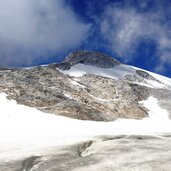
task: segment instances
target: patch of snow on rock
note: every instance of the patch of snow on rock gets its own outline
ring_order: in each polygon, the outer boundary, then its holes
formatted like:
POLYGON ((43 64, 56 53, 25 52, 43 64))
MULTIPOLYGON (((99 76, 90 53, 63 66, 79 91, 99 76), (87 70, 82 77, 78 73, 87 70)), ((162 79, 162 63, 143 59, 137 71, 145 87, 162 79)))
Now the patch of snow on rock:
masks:
MULTIPOLYGON (((161 84, 153 82, 149 82, 150 84, 155 86, 161 88, 167 87, 168 88, 167 86, 171 86, 171 78, 168 78, 166 77, 152 72, 141 69, 141 70, 146 72, 150 74, 152 76, 158 80, 162 83, 163 83, 163 84, 161 84), (162 85, 164 84, 165 84, 166 85, 162 85)), ((139 68, 132 66, 127 65, 133 69, 137 70, 138 69, 139 71, 139 68)))
POLYGON ((130 67, 127 67, 127 65, 120 64, 119 66, 115 66, 114 68, 101 68, 94 66, 81 64, 77 64, 73 66, 72 66, 70 70, 66 70, 64 71, 60 70, 60 72, 64 73, 64 74, 76 77, 80 77, 86 74, 92 74, 97 75, 114 79, 120 79, 124 78, 124 76, 128 74, 135 73, 135 70, 130 67))
POLYGON ((85 88, 85 86, 77 82, 78 81, 71 80, 71 84, 84 88, 85 88))

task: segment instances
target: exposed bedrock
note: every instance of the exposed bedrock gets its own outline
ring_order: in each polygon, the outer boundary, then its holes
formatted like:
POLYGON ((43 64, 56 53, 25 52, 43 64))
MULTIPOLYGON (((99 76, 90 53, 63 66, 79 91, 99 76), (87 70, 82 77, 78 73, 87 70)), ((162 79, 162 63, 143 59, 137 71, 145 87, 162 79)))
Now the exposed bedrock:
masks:
POLYGON ((47 66, 41 66, 29 68, 11 69, 4 69, 0 70, 0 92, 3 92, 7 93, 9 99, 13 99, 17 101, 17 103, 26 105, 31 107, 35 107, 40 110, 46 112, 70 117, 84 120, 107 121, 111 121, 118 118, 141 119, 148 116, 148 111, 138 102, 148 99, 149 96, 153 96, 157 98, 161 106, 165 108, 170 112, 171 110, 171 91, 168 89, 153 88, 143 85, 149 81, 158 81, 154 77, 144 71, 136 70, 134 74, 127 75, 122 79, 114 79, 92 74, 86 74, 80 77, 72 77, 63 73, 60 69, 67 69, 78 63, 82 63, 86 65, 90 65, 107 68, 114 67, 120 65, 119 61, 98 52, 84 51, 77 51, 72 53, 60 64, 51 64, 47 66))

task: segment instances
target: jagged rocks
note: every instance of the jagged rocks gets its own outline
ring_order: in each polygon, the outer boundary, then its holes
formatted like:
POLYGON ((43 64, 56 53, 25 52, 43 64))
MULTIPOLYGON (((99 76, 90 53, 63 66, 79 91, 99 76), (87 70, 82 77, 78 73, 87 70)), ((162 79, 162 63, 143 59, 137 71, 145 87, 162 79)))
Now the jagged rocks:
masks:
MULTIPOLYGON (((71 64, 71 66, 75 65, 79 63, 81 63, 87 65, 91 65, 103 68, 112 68, 120 64, 120 62, 113 58, 109 56, 99 52, 87 51, 78 51, 71 53, 66 57, 64 62, 67 63, 71 64)), ((63 66, 59 65, 60 68, 63 66)), ((64 68, 61 69, 65 70, 65 66, 64 68)))

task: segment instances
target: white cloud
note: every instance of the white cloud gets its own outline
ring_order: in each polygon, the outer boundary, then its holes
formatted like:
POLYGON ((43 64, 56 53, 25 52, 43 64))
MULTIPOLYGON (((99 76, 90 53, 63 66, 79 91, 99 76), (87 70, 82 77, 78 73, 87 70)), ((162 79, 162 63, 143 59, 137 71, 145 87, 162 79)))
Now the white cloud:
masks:
MULTIPOLYGON (((158 56, 162 66, 167 63, 171 63, 171 37, 170 26, 165 22, 163 22, 163 12, 160 10, 153 12, 153 11, 145 13, 141 13, 137 12, 135 8, 128 7, 126 8, 119 8, 113 5, 109 7, 104 11, 106 11, 103 16, 100 23, 100 29, 103 36, 108 42, 108 46, 114 51, 121 57, 123 57, 125 61, 129 61, 134 60, 134 56, 132 55, 136 49, 136 47, 141 40, 144 39, 148 40, 153 40, 157 44, 158 48, 158 56), (125 56, 129 56, 126 60, 125 56)), ((162 68, 160 65, 160 69, 162 68)))
POLYGON ((58 54, 61 52, 78 46, 86 39, 90 25, 82 23, 76 16, 63 0, 1 0, 0 3, 0 61, 1 61, 0 65, 26 64, 30 64, 36 60, 47 57, 50 54, 58 54))

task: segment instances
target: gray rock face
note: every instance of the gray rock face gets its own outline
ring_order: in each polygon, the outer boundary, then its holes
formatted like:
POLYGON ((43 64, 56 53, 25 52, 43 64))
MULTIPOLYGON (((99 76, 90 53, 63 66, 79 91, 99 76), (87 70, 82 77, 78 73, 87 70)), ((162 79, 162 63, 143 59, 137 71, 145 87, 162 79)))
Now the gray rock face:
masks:
POLYGON ((136 74, 144 79, 155 81, 159 83, 161 83, 161 82, 152 76, 148 73, 142 70, 136 70, 136 74))
POLYGON ((148 84, 148 81, 151 81, 156 82, 160 84, 164 84, 163 85, 165 84, 161 82, 157 79, 148 73, 144 71, 140 70, 136 70, 136 74, 132 75, 133 74, 129 74, 125 76, 125 80, 132 82, 135 82, 139 83, 148 84))
POLYGON ((53 66, 58 68, 62 70, 69 70, 70 69, 72 65, 68 62, 61 62, 63 63, 55 64, 53 66))
POLYGON ((68 64, 68 63, 72 66, 77 64, 80 63, 87 65, 91 65, 103 68, 112 68, 120 64, 120 62, 113 58, 109 56, 99 52, 87 51, 81 51, 81 50, 69 54, 65 59, 64 64, 63 63, 58 65, 58 68, 65 70, 67 70, 68 69, 64 66, 68 64), (62 67, 63 66, 65 67, 62 67))
POLYGON ((79 119, 88 120, 108 121, 113 120, 117 118, 132 118, 139 119, 147 116, 147 112, 145 110, 142 106, 138 104, 138 101, 143 99, 148 96, 148 90, 143 88, 144 87, 139 86, 139 91, 146 95, 142 96, 135 91, 134 90, 133 86, 128 83, 98 76, 89 74, 82 77, 77 80, 69 76, 64 75, 51 65, 46 67, 37 67, 29 69, 23 69, 3 71, 0 72, 0 91, 8 94, 8 98, 15 99, 18 103, 37 108, 42 111, 66 116, 79 119))
POLYGON ((136 70, 136 73, 140 76, 144 78, 149 78, 150 76, 150 74, 144 71, 140 70, 136 70))
POLYGON ((48 66, 40 66, 27 69, 4 70, 0 70, 0 92, 5 92, 8 96, 8 98, 16 100, 19 104, 23 104, 31 107, 35 107, 42 111, 54 114, 61 115, 84 120, 107 121, 111 121, 117 118, 140 119, 148 116, 148 112, 139 102, 146 99, 151 95, 159 99, 159 104, 165 107, 170 113, 171 107, 170 100, 171 102, 170 90, 166 89, 153 89, 134 82, 145 82, 146 79, 152 79, 152 76, 145 72, 137 71, 135 75, 128 75, 123 79, 118 80, 91 74, 87 74, 77 78, 66 75, 59 71, 56 67, 64 69, 69 69, 71 66, 81 62, 87 65, 88 64, 104 67, 114 67, 120 63, 111 58, 107 57, 103 54, 84 51, 79 51, 69 55, 63 63, 59 64, 52 64, 48 66), (168 95, 166 100, 163 96, 163 93, 168 95))

